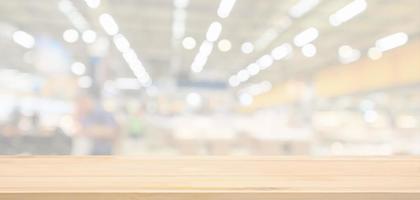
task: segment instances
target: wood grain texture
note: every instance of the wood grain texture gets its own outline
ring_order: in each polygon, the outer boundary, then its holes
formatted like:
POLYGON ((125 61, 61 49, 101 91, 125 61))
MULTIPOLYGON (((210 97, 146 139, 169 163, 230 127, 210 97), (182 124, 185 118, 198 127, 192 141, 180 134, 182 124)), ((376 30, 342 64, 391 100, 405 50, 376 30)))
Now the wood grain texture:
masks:
POLYGON ((66 200, 75 199, 97 200, 131 199, 153 200, 172 199, 176 200, 187 199, 219 200, 230 199, 252 200, 259 199, 311 199, 315 200, 352 199, 359 199, 363 200, 374 199, 388 200, 395 199, 420 199, 420 158, 414 157, 336 157, 316 158, 310 157, 157 157, 12 157, 0 157, 0 199, 62 199, 66 200))

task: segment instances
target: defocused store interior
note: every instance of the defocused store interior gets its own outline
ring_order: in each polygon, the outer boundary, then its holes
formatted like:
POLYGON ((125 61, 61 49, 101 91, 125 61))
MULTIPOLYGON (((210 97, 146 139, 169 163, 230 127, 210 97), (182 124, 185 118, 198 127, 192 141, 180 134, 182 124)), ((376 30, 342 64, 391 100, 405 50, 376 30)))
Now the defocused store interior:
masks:
POLYGON ((0 154, 83 155, 275 155, 420 155, 420 1, 411 0, 154 0, 9 0, 0 3, 0 154))

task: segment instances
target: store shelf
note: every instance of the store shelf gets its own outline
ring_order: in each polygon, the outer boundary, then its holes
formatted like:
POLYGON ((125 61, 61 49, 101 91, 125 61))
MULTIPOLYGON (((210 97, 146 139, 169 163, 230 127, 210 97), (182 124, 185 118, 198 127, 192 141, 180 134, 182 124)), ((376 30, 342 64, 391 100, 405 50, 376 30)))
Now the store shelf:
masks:
POLYGON ((140 199, 145 200, 168 199, 239 199, 243 200, 266 199, 312 199, 316 200, 343 199, 388 199, 420 199, 420 157, 327 157, 323 158, 303 157, 149 157, 64 157, 12 156, 0 158, 0 199, 99 199, 140 199))

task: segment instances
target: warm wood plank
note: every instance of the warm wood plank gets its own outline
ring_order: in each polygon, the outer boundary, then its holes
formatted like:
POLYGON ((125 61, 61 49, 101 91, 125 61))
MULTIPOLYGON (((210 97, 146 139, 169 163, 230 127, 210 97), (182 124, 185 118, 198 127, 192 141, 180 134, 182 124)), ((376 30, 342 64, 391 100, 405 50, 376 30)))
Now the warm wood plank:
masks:
POLYGON ((254 199, 313 199, 317 200, 341 199, 420 199, 420 158, 408 157, 319 158, 303 157, 171 157, 162 158, 144 157, 139 158, 135 157, 0 157, 0 199, 110 199, 142 199, 146 200, 169 199, 239 199, 243 200, 254 199))

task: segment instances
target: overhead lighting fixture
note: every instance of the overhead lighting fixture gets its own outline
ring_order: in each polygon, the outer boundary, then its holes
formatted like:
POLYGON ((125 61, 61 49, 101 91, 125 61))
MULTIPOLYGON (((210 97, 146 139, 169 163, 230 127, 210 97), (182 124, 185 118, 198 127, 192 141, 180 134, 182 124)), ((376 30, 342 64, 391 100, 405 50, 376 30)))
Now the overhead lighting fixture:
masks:
POLYGON ((260 68, 260 70, 263 70, 269 67, 273 64, 273 58, 269 55, 265 55, 263 56, 257 60, 257 64, 260 68))
POLYGON ((85 3, 91 8, 95 8, 99 7, 99 6, 101 2, 101 0, 85 0, 85 3))
POLYGON ((310 28, 309 28, 296 35, 294 38, 294 44, 299 47, 301 47, 312 42, 313 41, 319 36, 319 33, 317 29, 313 27, 312 27, 310 28))
POLYGON ((203 41, 203 42, 200 47, 199 52, 199 54, 204 54, 202 55, 208 56, 210 55, 213 49, 214 44, 211 42, 207 41, 203 41))
POLYGON ((186 98, 186 100, 187 104, 195 108, 200 107, 202 103, 202 98, 200 94, 196 93, 189 93, 186 98))
POLYGON ((347 45, 343 45, 338 49, 339 61, 344 64, 347 64, 355 61, 359 59, 360 57, 360 51, 351 47, 347 45))
POLYGON ((191 66, 191 70, 196 73, 198 73, 202 71, 207 61, 208 57, 209 56, 201 52, 199 52, 195 57, 191 66))
POLYGON ((275 60, 280 60, 287 57, 292 51, 292 47, 289 43, 285 43, 275 48, 271 51, 271 57, 275 60))
POLYGON ((68 0, 60 0, 58 4, 59 9, 69 20, 79 32, 82 32, 88 29, 89 29, 89 25, 85 18, 83 16, 79 11, 74 5, 72 1, 68 0))
POLYGON ((240 71, 239 70, 238 77, 237 75, 239 81, 242 82, 243 82, 247 81, 250 77, 250 75, 248 71, 244 69, 240 71))
POLYGON ((126 37, 121 33, 119 33, 119 28, 113 17, 109 13, 105 13, 99 16, 99 22, 107 34, 113 36, 113 41, 116 47, 122 54, 123 58, 128 65, 134 75, 140 83, 143 86, 147 88, 152 86, 152 80, 150 76, 147 72, 143 64, 140 60, 135 51, 131 47, 130 43, 126 37))
POLYGON ((224 18, 228 17, 230 14, 232 10, 234 5, 235 5, 236 0, 221 0, 221 1, 218 8, 217 13, 219 17, 224 18))
POLYGON ((241 45, 241 50, 244 54, 248 54, 252 53, 254 49, 254 45, 253 44, 249 42, 246 42, 241 45))
POLYGON ((301 50, 303 55, 306 57, 312 57, 316 55, 317 51, 316 47, 312 44, 308 44, 304 46, 303 46, 301 50))
POLYGON ((348 21, 364 11, 367 7, 367 3, 366 0, 355 0, 350 3, 344 7, 337 11, 329 17, 329 21, 332 26, 338 26, 348 21))
POLYGON ((63 32, 63 37, 64 41, 68 42, 69 43, 73 43, 77 41, 79 37, 79 35, 78 31, 77 31, 73 29, 69 29, 63 32))
POLYGON ((253 63, 249 65, 246 67, 246 69, 251 76, 257 75, 259 73, 260 69, 260 67, 255 63, 253 63))
POLYGON ((206 35, 206 39, 211 42, 215 42, 219 37, 221 33, 222 29, 222 25, 218 22, 212 22, 209 27, 206 35))
POLYGON ((91 30, 87 30, 83 32, 82 35, 82 39, 84 42, 89 44, 95 42, 96 38, 96 32, 95 32, 91 30))
POLYGON ((202 71, 206 62, 207 62, 207 57, 204 56, 200 56, 200 54, 197 54, 197 55, 194 59, 193 63, 191 65, 191 70, 196 73, 198 73, 202 71))
POLYGON ((218 43, 218 49, 223 52, 226 52, 230 50, 231 48, 231 42, 229 40, 225 39, 221 40, 218 43))
POLYGON ((123 53, 124 52, 126 52, 130 50, 130 44, 128 40, 121 34, 117 34, 113 37, 113 41, 116 47, 119 51, 123 53))
POLYGON ((280 60, 287 57, 287 56, 291 54, 292 50, 292 46, 288 43, 285 43, 277 47, 272 50, 271 54, 268 54, 264 55, 258 59, 255 63, 252 63, 247 66, 234 75, 233 75, 229 78, 229 82, 232 87, 235 87, 246 81, 253 76, 254 76, 260 73, 261 71, 266 69, 273 65, 275 59, 276 60, 280 60))
POLYGON ((80 76, 84 74, 85 74, 86 70, 86 66, 82 63, 80 62, 76 62, 72 64, 71 67, 71 72, 76 75, 80 76))
POLYGON ((240 90, 239 93, 243 93, 250 94, 250 95, 255 96, 263 94, 269 92, 272 88, 272 84, 268 81, 261 81, 263 82, 253 84, 247 87, 240 90))
POLYGON ((383 52, 403 45, 407 43, 408 39, 408 35, 406 33, 400 32, 398 33, 392 34, 388 36, 382 38, 376 41, 375 45, 379 50, 383 52))
POLYGON ((320 0, 300 0, 299 2, 292 7, 289 11, 289 15, 295 18, 297 18, 301 17, 317 6, 319 4, 320 0))
POLYGON ((240 105, 245 106, 250 106, 253 102, 253 96, 249 94, 245 93, 243 93, 239 95, 239 99, 240 105))
POLYGON ((191 37, 187 37, 183 39, 182 44, 185 49, 190 50, 195 48, 196 44, 196 40, 193 38, 191 37))
POLYGON ((123 53, 123 57, 126 62, 130 65, 137 65, 142 66, 142 64, 139 60, 137 56, 137 55, 134 50, 130 48, 129 50, 123 53))
POLYGON ((100 23, 103 28, 107 34, 111 35, 115 35, 116 34, 119 32, 119 28, 113 17, 109 14, 105 13, 105 14, 100 15, 99 20, 100 23))
POLYGON ((219 36, 221 30, 221 26, 220 23, 216 22, 211 24, 207 33, 207 39, 210 39, 214 41, 206 40, 204 40, 200 46, 199 51, 194 58, 193 62, 191 65, 191 69, 194 73, 198 73, 202 71, 207 62, 208 58, 212 51, 213 50, 214 42, 219 36), (219 26, 220 24, 220 29, 218 28, 219 26))
POLYGON ((129 66, 133 73, 136 77, 139 82, 145 87, 147 87, 151 86, 152 82, 152 81, 149 75, 146 71, 142 63, 139 59, 136 53, 133 49, 130 48, 129 50, 123 53, 123 57, 126 62, 129 66))
POLYGON ((33 36, 23 31, 19 31, 21 30, 14 32, 12 36, 13 41, 22 46, 26 48, 33 48, 35 44, 35 40, 33 36))
POLYGON ((235 75, 231 76, 228 80, 229 84, 231 87, 235 87, 239 85, 240 83, 240 82, 237 76, 235 75))

